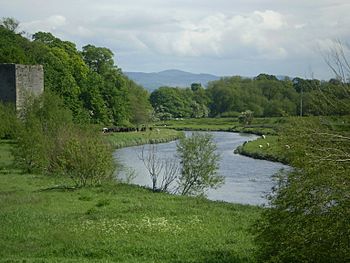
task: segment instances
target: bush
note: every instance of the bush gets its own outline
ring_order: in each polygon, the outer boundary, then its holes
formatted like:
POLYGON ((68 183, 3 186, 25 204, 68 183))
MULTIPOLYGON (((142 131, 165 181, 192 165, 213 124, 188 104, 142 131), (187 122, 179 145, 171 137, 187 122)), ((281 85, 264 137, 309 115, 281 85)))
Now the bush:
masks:
POLYGON ((252 123, 253 117, 253 112, 249 110, 246 111, 241 113, 238 117, 239 123, 241 123, 245 125, 250 125, 252 123))
POLYGON ((258 257, 261 262, 350 262, 350 209, 350 201, 349 197, 350 189, 349 179, 350 169, 349 151, 350 147, 350 136, 349 131, 340 131, 330 125, 321 122, 308 120, 304 122, 300 120, 292 125, 288 130, 286 127, 282 142, 289 145, 288 158, 295 169, 288 174, 280 176, 273 193, 270 197, 270 207, 264 210, 262 217, 254 232, 257 233, 256 240, 258 247, 258 257))
POLYGON ((205 133, 193 133, 192 136, 186 138, 182 138, 177 146, 177 151, 182 165, 181 170, 181 174, 179 180, 179 193, 183 195, 199 195, 204 194, 206 189, 219 187, 224 181, 224 177, 217 174, 218 166, 219 156, 216 152, 216 146, 212 140, 212 135, 205 133))
POLYGON ((105 180, 111 179, 115 168, 112 155, 112 148, 103 141, 101 137, 96 135, 95 133, 82 128, 72 127, 68 131, 66 130, 59 134, 59 140, 62 141, 60 153, 57 157, 57 164, 56 171, 71 178, 77 187, 89 185, 100 185, 105 180))
POLYGON ((63 102, 60 98, 49 93, 46 93, 38 98, 34 98, 28 97, 20 113, 21 118, 20 129, 18 133, 18 142, 14 154, 17 165, 29 172, 38 172, 50 175, 57 174, 67 176, 72 179, 76 186, 81 186, 101 184, 104 179, 110 178, 114 167, 112 156, 112 148, 104 142, 95 129, 90 126, 78 126, 72 122, 72 113, 64 107, 63 102))
POLYGON ((62 101, 59 97, 48 92, 46 92, 39 97, 27 96, 23 105, 19 112, 20 120, 17 136, 17 146, 14 152, 16 164, 28 172, 51 173, 55 165, 55 157, 58 155, 59 147, 58 135, 60 131, 65 129, 67 126, 72 124, 72 115, 70 111, 66 109, 62 101))
POLYGON ((16 115, 15 106, 11 104, 4 104, 0 102, 0 139, 13 139, 15 136, 15 134, 18 129, 18 124, 16 115))

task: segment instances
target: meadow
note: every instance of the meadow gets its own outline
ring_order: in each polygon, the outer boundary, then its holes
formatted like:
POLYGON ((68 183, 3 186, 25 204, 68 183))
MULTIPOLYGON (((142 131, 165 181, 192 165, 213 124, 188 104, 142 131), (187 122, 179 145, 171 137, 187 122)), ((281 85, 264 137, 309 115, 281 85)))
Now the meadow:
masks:
POLYGON ((106 137, 107 141, 111 143, 114 148, 119 148, 139 145, 146 144, 163 143, 167 142, 181 138, 184 134, 180 131, 177 131, 172 129, 160 128, 153 128, 155 129, 145 131, 133 132, 126 132, 108 133, 104 135, 106 137))
POLYGON ((223 131, 251 133, 262 135, 263 134, 268 134, 275 135, 283 124, 288 122, 289 117, 272 117, 270 118, 254 118, 251 124, 245 125, 239 123, 238 118, 201 118, 179 119, 168 120, 157 122, 156 125, 158 127, 166 127, 178 130, 191 130, 214 131, 223 131))
POLYGON ((61 187, 72 185, 68 179, 37 174, 26 174, 14 167, 11 153, 14 143, 10 141, 0 141, 0 223, 0 262, 7 262, 255 262, 254 255, 255 249, 250 228, 260 214, 262 209, 258 207, 210 201, 203 198, 185 197, 161 193, 155 193, 140 187, 122 184, 116 181, 105 184, 103 186, 72 189, 61 187))

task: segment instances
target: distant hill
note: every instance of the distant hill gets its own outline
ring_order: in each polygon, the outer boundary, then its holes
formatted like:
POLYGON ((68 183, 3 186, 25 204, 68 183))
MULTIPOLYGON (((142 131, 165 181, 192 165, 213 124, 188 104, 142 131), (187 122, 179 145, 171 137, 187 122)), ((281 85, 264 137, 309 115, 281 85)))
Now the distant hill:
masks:
POLYGON ((147 89, 152 92, 154 90, 162 86, 181 87, 189 87, 193 83, 200 83, 204 86, 208 85, 208 82, 220 79, 220 77, 215 75, 207 74, 195 74, 179 70, 167 70, 155 73, 131 72, 124 72, 128 77, 140 85, 141 85, 147 89))

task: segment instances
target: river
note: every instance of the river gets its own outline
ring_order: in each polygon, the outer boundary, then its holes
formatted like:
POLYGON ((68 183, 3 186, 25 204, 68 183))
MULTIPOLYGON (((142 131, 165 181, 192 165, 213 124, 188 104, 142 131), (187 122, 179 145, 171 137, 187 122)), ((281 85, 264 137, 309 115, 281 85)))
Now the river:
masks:
MULTIPOLYGON (((272 175, 283 169, 289 169, 289 167, 280 163, 254 159, 236 154, 233 152, 236 147, 247 141, 257 139, 256 135, 222 132, 210 132, 213 136, 214 141, 217 145, 217 151, 220 155, 219 173, 225 177, 225 183, 220 188, 210 190, 206 193, 209 200, 218 200, 235 203, 258 205, 262 205, 267 203, 265 196, 270 191, 273 184, 272 175)), ((146 151, 149 147, 145 146, 137 146, 124 148, 116 150, 114 157, 125 167, 118 175, 119 178, 125 178, 133 170, 134 177, 130 183, 145 186, 151 186, 151 180, 144 165, 139 157, 143 147, 146 151)), ((159 144, 157 146, 157 152, 161 158, 173 158, 176 154, 176 141, 159 144)), ((191 132, 187 132, 185 136, 190 136, 191 132)))

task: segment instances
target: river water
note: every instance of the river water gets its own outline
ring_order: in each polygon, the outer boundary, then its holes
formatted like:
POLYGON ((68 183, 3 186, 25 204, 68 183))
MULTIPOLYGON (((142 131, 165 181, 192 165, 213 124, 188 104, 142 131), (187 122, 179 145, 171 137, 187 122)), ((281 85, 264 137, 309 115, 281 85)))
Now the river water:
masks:
MULTIPOLYGON (((208 200, 218 200, 235 203, 258 205, 268 204, 265 197, 273 185, 272 175, 278 172, 282 169, 288 170, 288 166, 279 163, 262 160, 258 160, 236 154, 233 152, 235 148, 247 141, 257 139, 256 135, 222 132, 209 132, 213 137, 214 141, 217 145, 217 151, 220 156, 219 173, 225 177, 225 183, 220 188, 207 191, 208 200)), ((142 150, 148 151, 149 146, 141 146, 129 147, 116 150, 114 157, 125 167, 118 175, 119 178, 124 179, 130 174, 134 175, 131 183, 151 187, 151 180, 145 167, 139 156, 142 150)), ((164 159, 176 157, 176 141, 167 143, 157 144, 157 155, 164 159)), ((187 132, 185 136, 190 136, 191 132, 187 132)))

